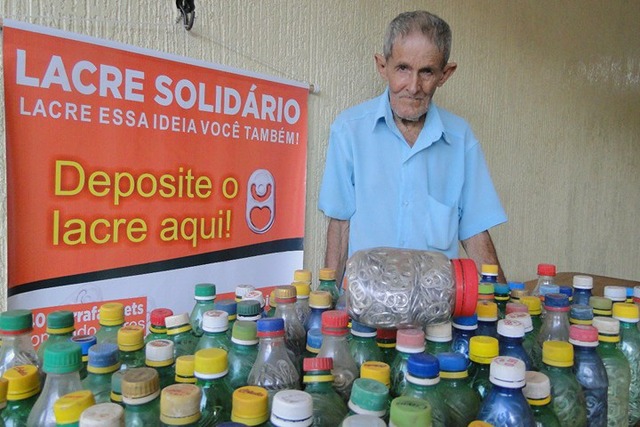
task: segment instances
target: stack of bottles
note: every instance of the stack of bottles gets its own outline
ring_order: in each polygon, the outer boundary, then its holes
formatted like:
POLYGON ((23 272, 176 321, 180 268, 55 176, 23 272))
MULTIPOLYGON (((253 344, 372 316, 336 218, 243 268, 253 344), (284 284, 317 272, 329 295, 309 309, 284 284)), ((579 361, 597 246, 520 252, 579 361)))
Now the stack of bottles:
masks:
POLYGON ((201 282, 194 287, 195 302, 191 313, 174 313, 170 307, 152 310, 147 334, 144 327, 126 323, 122 303, 105 302, 99 309, 100 328, 94 336, 74 336, 74 315, 66 310, 47 315, 47 339, 36 352, 31 344, 32 312, 14 309, 0 314, 0 417, 5 425, 48 426, 219 426, 465 426, 474 425, 513 426, 630 426, 640 422, 640 288, 630 293, 623 287, 606 287, 603 296, 592 295, 593 281, 589 276, 575 275, 572 288, 554 283, 555 265, 540 264, 538 283, 530 295, 522 283, 497 283, 498 266, 483 265, 476 314, 418 328, 385 329, 349 319, 333 269, 322 269, 315 287, 309 270, 297 270, 291 285, 276 286, 266 304, 263 292, 250 285, 238 285, 233 299, 216 299, 216 285, 201 282))

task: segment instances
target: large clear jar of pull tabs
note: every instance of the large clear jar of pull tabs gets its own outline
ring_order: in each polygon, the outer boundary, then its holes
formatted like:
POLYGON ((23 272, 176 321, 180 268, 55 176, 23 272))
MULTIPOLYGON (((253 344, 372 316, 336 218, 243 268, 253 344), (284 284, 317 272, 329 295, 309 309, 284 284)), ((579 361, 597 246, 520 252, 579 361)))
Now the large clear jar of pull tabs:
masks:
POLYGON ((347 299, 347 309, 352 319, 372 327, 385 328, 423 327, 428 324, 446 323, 452 316, 470 316, 475 312, 478 295, 478 273, 474 262, 469 259, 449 259, 444 255, 437 252, 380 247, 356 252, 348 259, 345 275, 348 294, 347 299))

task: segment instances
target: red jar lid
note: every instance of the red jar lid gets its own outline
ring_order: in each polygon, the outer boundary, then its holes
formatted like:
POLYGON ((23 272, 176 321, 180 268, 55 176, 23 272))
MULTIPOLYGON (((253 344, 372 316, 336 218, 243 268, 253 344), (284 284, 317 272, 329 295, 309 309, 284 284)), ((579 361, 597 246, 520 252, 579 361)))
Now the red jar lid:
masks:
POLYGON ((453 273, 453 277, 455 282, 455 302, 453 310, 453 316, 472 316, 475 312, 478 299, 478 286, 479 282, 477 269, 474 261, 470 259, 451 259, 453 273))

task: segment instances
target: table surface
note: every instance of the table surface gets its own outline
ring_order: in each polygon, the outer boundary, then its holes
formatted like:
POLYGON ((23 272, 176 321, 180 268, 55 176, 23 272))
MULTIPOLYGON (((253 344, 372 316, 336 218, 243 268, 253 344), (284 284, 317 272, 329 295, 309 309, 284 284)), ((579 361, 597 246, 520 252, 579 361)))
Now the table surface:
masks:
MULTIPOLYGON (((631 287, 640 286, 640 282, 606 276, 602 276, 585 273, 575 272, 558 272, 555 277, 555 283, 561 285, 572 286, 574 275, 587 275, 593 277, 593 287, 592 294, 595 295, 602 296, 604 287, 608 285, 631 287)), ((537 278, 525 282, 526 289, 531 290, 534 288, 537 282, 537 278)))

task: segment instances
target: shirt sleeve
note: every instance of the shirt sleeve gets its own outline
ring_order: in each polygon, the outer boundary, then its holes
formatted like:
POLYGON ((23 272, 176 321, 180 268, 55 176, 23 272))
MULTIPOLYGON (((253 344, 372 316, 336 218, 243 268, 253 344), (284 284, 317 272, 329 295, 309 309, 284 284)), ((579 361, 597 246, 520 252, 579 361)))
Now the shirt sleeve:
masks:
POLYGON ((328 217, 341 220, 349 220, 355 211, 355 198, 353 153, 349 141, 348 135, 342 130, 340 125, 334 123, 331 128, 325 168, 320 190, 318 206, 328 217))

